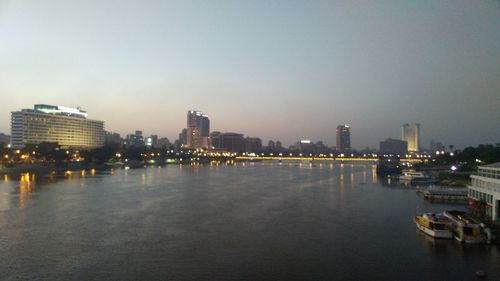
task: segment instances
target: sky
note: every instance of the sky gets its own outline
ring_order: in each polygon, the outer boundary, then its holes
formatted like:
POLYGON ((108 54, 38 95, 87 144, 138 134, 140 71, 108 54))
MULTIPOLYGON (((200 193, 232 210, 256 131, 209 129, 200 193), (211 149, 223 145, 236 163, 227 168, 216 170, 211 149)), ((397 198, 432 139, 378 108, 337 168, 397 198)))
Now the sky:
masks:
POLYGON ((401 137, 401 124, 415 122, 421 123, 421 147, 427 147, 432 139, 458 148, 500 142, 500 1, 491 0, 475 1, 452 0, 386 1, 155 1, 68 1, 10 1, 0 0, 0 132, 10 133, 10 112, 31 107, 37 103, 83 107, 91 119, 104 120, 106 130, 124 135, 138 130, 175 140, 186 123, 187 110, 200 110, 210 116, 211 130, 238 132, 268 140, 280 140, 287 146, 301 139, 320 140, 331 146, 335 146, 335 127, 340 124, 351 125, 351 143, 354 148, 377 148, 381 139, 401 137))

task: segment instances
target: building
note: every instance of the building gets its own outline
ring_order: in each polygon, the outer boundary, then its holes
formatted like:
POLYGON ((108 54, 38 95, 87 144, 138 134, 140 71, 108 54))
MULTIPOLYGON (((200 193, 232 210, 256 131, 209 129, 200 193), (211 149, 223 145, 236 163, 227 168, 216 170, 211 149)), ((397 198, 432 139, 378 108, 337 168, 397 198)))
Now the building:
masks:
POLYGON ((261 151, 262 149, 262 141, 260 138, 254 137, 247 137, 245 141, 246 141, 246 146, 245 150, 246 152, 257 153, 261 151))
POLYGON ((474 201, 482 200, 487 204, 486 213, 492 220, 500 220, 500 162, 494 164, 479 166, 476 174, 471 175, 471 185, 468 186, 468 201, 470 207, 474 201))
POLYGON ((36 104, 33 109, 23 109, 20 111, 15 111, 11 113, 11 144, 12 148, 22 148, 28 145, 35 145, 45 142, 58 143, 61 147, 70 148, 94 148, 103 146, 105 139, 104 122, 96 120, 87 119, 87 113, 79 108, 74 108, 50 105, 36 104))
POLYGON ((197 149, 202 148, 206 149, 210 147, 209 139, 210 129, 210 122, 208 116, 199 111, 190 110, 187 114, 187 133, 185 146, 186 148, 197 149))
POLYGON ((221 135, 222 147, 224 149, 227 151, 232 152, 238 152, 240 153, 245 152, 246 144, 245 139, 243 134, 228 132, 229 133, 224 133, 221 135))
POLYGON ((143 136, 143 132, 139 130, 136 130, 134 134, 131 134, 127 135, 126 142, 128 146, 134 146, 138 147, 146 145, 145 144, 145 140, 143 136))
POLYGON ((338 125, 336 131, 336 147, 337 151, 342 152, 348 152, 351 150, 350 133, 350 127, 347 125, 338 125))
POLYGON ((221 137, 222 133, 218 131, 215 131, 210 133, 210 138, 211 148, 214 149, 218 149, 222 148, 222 142, 221 137))
POLYGON ((413 123, 407 124, 409 123, 402 125, 402 140, 406 141, 408 145, 408 152, 419 152, 420 138, 420 124, 418 123, 413 123))
POLYGON ((124 140, 121 137, 119 133, 106 132, 105 135, 105 141, 106 143, 110 143, 123 144, 124 140))
POLYGON ((9 143, 10 145, 10 136, 3 133, 0 133, 0 148, 8 146, 9 143))
POLYGON ((185 127, 179 134, 178 140, 174 142, 175 148, 177 149, 184 148, 186 146, 187 142, 187 130, 185 127))
POLYGON ((236 152, 241 153, 246 151, 247 146, 247 142, 243 134, 234 133, 230 132, 223 133, 219 132, 211 132, 210 136, 213 148, 217 150, 222 150, 230 152, 236 152))
POLYGON ((379 149, 380 154, 385 155, 383 154, 392 155, 398 155, 403 156, 407 154, 408 150, 408 144, 406 141, 395 139, 388 138, 387 140, 383 141, 380 142, 380 151, 379 149))
POLYGON ((300 140, 291 147, 291 150, 296 152, 305 153, 313 153, 315 149, 314 148, 314 143, 310 140, 300 140))
POLYGON ((149 137, 145 138, 145 145, 149 147, 158 147, 158 135, 152 135, 149 137))

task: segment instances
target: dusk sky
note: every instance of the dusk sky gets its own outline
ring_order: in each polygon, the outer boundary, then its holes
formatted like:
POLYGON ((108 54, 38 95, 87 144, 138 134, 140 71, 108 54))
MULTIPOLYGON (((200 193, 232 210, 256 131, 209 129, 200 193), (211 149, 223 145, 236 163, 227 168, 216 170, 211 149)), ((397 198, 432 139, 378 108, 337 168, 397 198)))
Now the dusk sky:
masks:
POLYGON ((92 119, 104 120, 106 130, 126 134, 138 129, 174 140, 186 123, 186 112, 190 109, 200 110, 210 116, 212 130, 239 132, 246 135, 281 141, 288 146, 300 139, 321 140, 331 146, 335 145, 335 128, 339 123, 352 125, 352 143, 354 148, 378 148, 378 142, 389 137, 400 138, 402 123, 421 122, 422 146, 428 147, 430 138, 458 147, 500 142, 500 1, 487 0, 469 1, 423 1, 135 1, 0 1, 0 132, 10 133, 10 112, 40 103, 83 107, 92 119))

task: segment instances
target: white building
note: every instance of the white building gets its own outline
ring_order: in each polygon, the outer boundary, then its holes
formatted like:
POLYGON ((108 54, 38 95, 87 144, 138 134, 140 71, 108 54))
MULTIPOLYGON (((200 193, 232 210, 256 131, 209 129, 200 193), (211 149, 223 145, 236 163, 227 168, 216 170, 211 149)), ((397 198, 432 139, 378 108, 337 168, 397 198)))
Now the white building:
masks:
POLYGON ((492 164, 478 167, 478 171, 477 174, 471 175, 471 184, 468 188, 468 197, 469 205, 478 200, 482 200, 486 202, 488 206, 487 211, 487 215, 494 220, 500 220, 500 162, 492 164))
POLYGON ((102 121, 87 119, 87 113, 78 108, 71 108, 59 106, 36 104, 33 109, 24 109, 20 111, 12 112, 11 125, 11 144, 12 148, 21 148, 31 144, 39 144, 43 142, 47 142, 58 143, 61 147, 76 148, 93 148, 103 146, 105 139, 104 122, 102 121))

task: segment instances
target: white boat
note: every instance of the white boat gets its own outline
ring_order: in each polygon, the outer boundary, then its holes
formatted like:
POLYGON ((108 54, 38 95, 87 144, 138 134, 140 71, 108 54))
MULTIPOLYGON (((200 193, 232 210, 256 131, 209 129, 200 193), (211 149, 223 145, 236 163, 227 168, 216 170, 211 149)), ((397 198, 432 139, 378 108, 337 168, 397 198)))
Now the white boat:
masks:
POLYGON ((487 236, 484 230, 482 223, 469 216, 467 213, 460 211, 446 211, 442 214, 450 219, 451 223, 452 231, 456 240, 467 243, 483 243, 487 241, 487 236))
POLYGON ((414 221, 418 229, 430 236, 436 238, 452 239, 453 235, 450 228, 451 226, 451 221, 446 217, 440 214, 426 213, 424 214, 415 216, 414 221))
POLYGON ((403 181, 410 181, 418 179, 427 179, 428 177, 424 174, 421 172, 410 172, 406 171, 401 175, 400 174, 399 179, 403 181))

